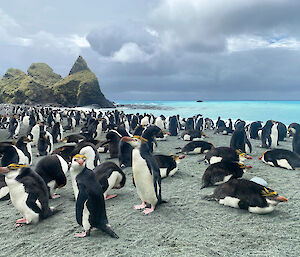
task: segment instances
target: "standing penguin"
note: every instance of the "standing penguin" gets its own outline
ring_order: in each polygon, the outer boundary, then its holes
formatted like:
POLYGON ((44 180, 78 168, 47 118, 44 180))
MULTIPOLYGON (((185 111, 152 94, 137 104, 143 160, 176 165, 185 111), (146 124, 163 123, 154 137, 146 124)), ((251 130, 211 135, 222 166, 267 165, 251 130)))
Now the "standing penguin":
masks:
POLYGON ((271 136, 271 132, 273 124, 273 122, 272 120, 268 120, 262 129, 261 137, 262 143, 262 148, 270 148, 272 141, 271 136))
POLYGON ((132 166, 133 176, 134 182, 136 186, 138 195, 142 201, 142 204, 134 206, 135 209, 144 209, 143 213, 148 214, 154 211, 155 207, 162 202, 161 195, 161 180, 160 171, 157 163, 150 150, 149 146, 144 138, 136 138, 123 137, 122 141, 128 142, 134 148, 132 154, 132 166), (146 208, 148 203, 151 205, 151 208, 146 208))
POLYGON ((15 164, 11 164, 6 167, 0 167, 0 173, 5 174, 5 180, 9 189, 10 194, 10 198, 12 203, 15 207, 23 216, 23 218, 16 221, 16 228, 25 224, 38 223, 40 219, 45 219, 54 214, 55 212, 53 207, 49 207, 49 194, 45 183, 41 177, 35 172, 25 165, 15 164))
POLYGON ((293 152, 299 155, 300 155, 300 125, 298 124, 297 123, 294 127, 294 134, 292 144, 293 152))
POLYGON ((270 134, 271 140, 271 148, 276 148, 278 146, 279 134, 278 127, 278 123, 276 123, 278 122, 274 123, 271 129, 271 136, 270 134))
POLYGON ((75 155, 72 159, 73 172, 76 171, 72 176, 77 175, 72 178, 72 182, 77 184, 72 186, 78 188, 74 192, 76 200, 76 219, 78 224, 83 227, 85 231, 82 233, 75 234, 75 237, 85 237, 90 235, 91 229, 95 228, 101 230, 109 235, 114 238, 119 238, 117 234, 113 231, 108 223, 103 192, 101 185, 99 184, 93 171, 85 167, 86 156, 82 155, 75 155))
POLYGON ((230 148, 234 149, 235 150, 239 150, 243 152, 252 152, 252 146, 248 138, 247 137, 245 130, 245 122, 243 121, 241 121, 237 124, 236 129, 233 133, 230 143, 230 148))

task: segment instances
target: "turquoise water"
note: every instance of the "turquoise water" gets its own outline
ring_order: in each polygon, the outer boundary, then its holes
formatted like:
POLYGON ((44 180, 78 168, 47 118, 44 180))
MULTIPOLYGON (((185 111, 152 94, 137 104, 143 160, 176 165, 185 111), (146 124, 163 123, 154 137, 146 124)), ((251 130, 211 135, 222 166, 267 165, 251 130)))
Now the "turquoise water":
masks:
POLYGON ((173 108, 169 109, 158 110, 146 108, 131 109, 123 107, 118 109, 122 110, 126 113, 151 113, 156 116, 161 114, 168 116, 178 114, 186 118, 197 114, 201 114, 206 117, 216 120, 220 115, 222 119, 227 119, 229 118, 236 119, 240 118, 246 121, 254 121, 258 120, 265 121, 270 119, 283 122, 287 125, 293 122, 300 123, 300 101, 207 101, 198 103, 194 101, 117 101, 117 104, 126 104, 147 105, 158 106, 164 108, 173 108))

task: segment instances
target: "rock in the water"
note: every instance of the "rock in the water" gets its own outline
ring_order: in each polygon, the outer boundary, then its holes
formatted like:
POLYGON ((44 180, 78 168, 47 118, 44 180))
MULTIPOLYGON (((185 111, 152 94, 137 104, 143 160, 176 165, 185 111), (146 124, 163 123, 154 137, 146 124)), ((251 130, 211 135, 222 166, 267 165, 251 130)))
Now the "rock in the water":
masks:
POLYGON ((267 186, 268 184, 265 180, 259 177, 254 177, 249 181, 252 181, 263 186, 267 186))

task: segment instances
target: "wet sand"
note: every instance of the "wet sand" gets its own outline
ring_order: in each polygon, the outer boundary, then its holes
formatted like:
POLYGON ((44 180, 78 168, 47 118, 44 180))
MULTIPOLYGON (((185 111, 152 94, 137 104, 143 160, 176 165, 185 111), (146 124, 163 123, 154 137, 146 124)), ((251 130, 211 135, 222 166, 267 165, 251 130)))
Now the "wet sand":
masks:
MULTIPOLYGON (((124 188, 113 191, 119 194, 116 198, 106 201, 106 206, 109 223, 121 239, 115 240, 100 231, 93 231, 90 237, 84 238, 74 238, 74 234, 84 230, 77 223, 75 217, 75 203, 69 173, 67 185, 59 191, 61 198, 50 200, 51 207, 61 204, 60 212, 36 225, 30 225, 15 229, 15 220, 21 217, 10 201, 0 201, 0 229, 1 233, 0 256, 232 256, 300 256, 300 171, 287 170, 266 165, 256 158, 266 150, 259 148, 260 142, 256 140, 251 140, 254 149, 252 155, 254 160, 247 160, 246 164, 254 166, 243 177, 249 179, 255 176, 261 177, 268 182, 268 186, 289 199, 288 203, 280 203, 273 213, 265 215, 252 214, 246 211, 223 206, 216 202, 203 200, 202 197, 212 192, 214 188, 207 188, 200 191, 201 179, 203 173, 207 167, 204 163, 198 164, 197 160, 202 159, 203 155, 188 156, 179 164, 179 171, 172 177, 162 180, 162 198, 168 202, 161 205, 152 214, 145 216, 139 211, 133 209, 134 205, 141 202, 132 184, 131 173, 131 168, 124 169, 127 176, 127 182, 124 188)), ((170 136, 166 142, 159 142, 155 153, 171 154, 176 152, 175 148, 183 146, 188 143, 170 136)), ((211 132, 207 132, 210 141, 216 146, 229 146, 230 136, 215 135, 211 132)), ((291 149, 291 138, 284 142, 280 142, 280 148, 291 149)), ((1 130, 1 141, 6 140, 8 135, 6 130, 1 130)), ((33 170, 40 157, 36 157, 36 149, 33 148, 34 159, 33 170)), ((100 154, 101 162, 105 161, 109 154, 100 154)), ((55 144, 56 149, 63 144, 55 144)))

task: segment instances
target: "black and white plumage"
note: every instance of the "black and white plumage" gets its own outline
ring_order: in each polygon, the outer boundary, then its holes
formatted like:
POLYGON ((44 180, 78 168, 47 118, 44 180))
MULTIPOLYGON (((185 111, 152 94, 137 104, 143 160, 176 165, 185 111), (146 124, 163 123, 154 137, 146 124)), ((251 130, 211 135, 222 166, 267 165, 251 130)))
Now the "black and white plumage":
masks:
POLYGON ((68 163, 60 156, 56 154, 53 155, 47 156, 46 156, 41 159, 37 164, 35 170, 43 179, 45 182, 49 190, 50 198, 56 198, 60 196, 55 194, 57 188, 60 188, 66 185, 67 181, 66 176, 66 174, 68 170, 68 163))
POLYGON ((10 194, 10 198, 12 203, 19 212, 23 215, 22 219, 17 220, 16 226, 20 226, 24 224, 34 224, 39 222, 39 220, 48 218, 55 213, 54 208, 49 207, 49 195, 46 184, 40 176, 35 172, 31 169, 25 165, 15 164, 11 164, 6 167, 0 168, 0 173, 5 174, 5 181, 9 189, 10 194))
POLYGON ((264 152, 260 158, 259 159, 268 164, 275 167, 279 167, 291 170, 298 169, 300 168, 300 156, 293 152, 285 149, 274 149, 264 152))
POLYGON ((146 214, 153 212, 155 208, 158 204, 162 203, 161 192, 161 180, 160 171, 157 163, 150 150, 147 140, 141 137, 135 137, 131 138, 127 137, 123 137, 121 140, 127 142, 134 148, 132 154, 132 165, 133 177, 137 192, 138 195, 142 201, 142 205, 136 205, 134 209, 144 209, 143 213, 146 214), (151 204, 151 208, 146 208, 147 204, 151 204))
POLYGON ((238 178, 242 177, 247 168, 248 169, 252 167, 251 166, 247 166, 241 163, 236 162, 232 162, 222 161, 223 162, 218 162, 210 165, 205 171, 202 177, 202 184, 201 189, 204 188, 211 186, 222 184, 226 182, 231 179, 238 178))
POLYGON ((217 147, 212 149, 205 155, 204 161, 205 160, 208 164, 212 164, 223 161, 234 162, 242 162, 246 160, 247 159, 252 159, 252 157, 241 152, 237 150, 235 150, 229 147, 217 147))
POLYGON ((181 153, 188 154, 200 154, 205 153, 209 151, 214 148, 213 144, 205 141, 199 140, 201 141, 193 141, 187 144, 181 149, 181 153))
POLYGON ((82 237, 89 236, 91 229, 95 228, 101 230, 109 235, 114 238, 119 238, 117 234, 113 231, 108 223, 106 212, 105 204, 102 187, 96 178, 95 173, 91 170, 85 167, 86 156, 82 155, 75 155, 72 159, 72 163, 73 171, 78 171, 74 182, 74 176, 71 182, 76 183, 77 191, 73 193, 78 196, 76 196, 76 220, 79 225, 83 227, 85 231, 82 233, 76 234, 75 237, 82 237))
POLYGON ((123 188, 126 182, 126 178, 125 174, 118 165, 117 165, 113 162, 105 162, 101 164, 94 168, 93 172, 95 173, 97 180, 101 185, 104 192, 104 198, 107 200, 111 198, 118 196, 115 194, 112 195, 108 194, 111 189, 118 189, 123 188))
POLYGON ((227 182, 218 186, 211 195, 206 196, 205 199, 210 200, 214 200, 218 202, 223 205, 247 210, 252 213, 261 214, 266 214, 272 212, 275 208, 279 202, 284 202, 288 199, 279 195, 273 190, 251 181, 243 179, 232 179, 227 182))

